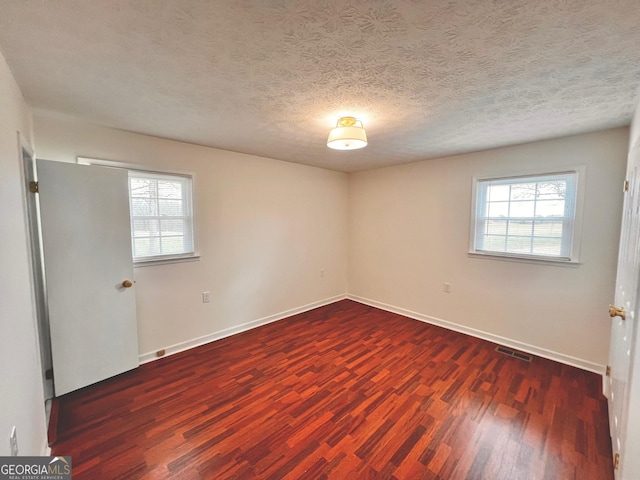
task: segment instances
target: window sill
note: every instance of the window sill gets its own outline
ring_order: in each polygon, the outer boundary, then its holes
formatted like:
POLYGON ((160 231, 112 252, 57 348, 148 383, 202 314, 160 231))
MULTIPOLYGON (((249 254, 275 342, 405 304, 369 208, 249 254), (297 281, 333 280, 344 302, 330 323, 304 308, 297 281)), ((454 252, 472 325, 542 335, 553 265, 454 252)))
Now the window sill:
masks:
POLYGON ((574 260, 569 260, 548 258, 523 256, 508 254, 476 252, 468 252, 469 257, 474 258, 481 258, 489 260, 493 260, 514 262, 534 264, 576 268, 580 266, 581 262, 574 260))
POLYGON ((133 264, 134 268, 153 266, 160 265, 179 263, 199 261, 201 256, 198 253, 193 255, 185 256, 168 256, 160 258, 152 258, 146 259, 134 260, 133 264))

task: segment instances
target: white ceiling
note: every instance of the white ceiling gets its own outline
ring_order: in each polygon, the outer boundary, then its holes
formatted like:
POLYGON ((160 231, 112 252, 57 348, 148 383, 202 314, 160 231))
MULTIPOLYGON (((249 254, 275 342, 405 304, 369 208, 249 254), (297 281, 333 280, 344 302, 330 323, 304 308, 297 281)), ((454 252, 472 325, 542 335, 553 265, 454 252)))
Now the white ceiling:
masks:
POLYGON ((214 147, 340 170, 354 171, 629 124, 640 84, 640 2, 636 0, 302 0, 54 0, 0 0, 0 47, 31 107, 68 114, 97 124, 214 147), (334 151, 326 148, 326 137, 340 115, 351 114, 364 121, 370 143, 364 150, 334 151))

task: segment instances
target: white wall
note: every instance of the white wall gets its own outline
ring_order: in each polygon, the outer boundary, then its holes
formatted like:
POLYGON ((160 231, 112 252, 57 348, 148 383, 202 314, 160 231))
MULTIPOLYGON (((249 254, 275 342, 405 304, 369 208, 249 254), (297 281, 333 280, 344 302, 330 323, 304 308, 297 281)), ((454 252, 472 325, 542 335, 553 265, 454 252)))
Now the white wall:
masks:
POLYGON ((277 318, 307 306, 323 303, 345 294, 347 282, 347 224, 348 176, 342 173, 254 156, 213 149, 95 126, 43 112, 36 112, 34 118, 37 158, 73 162, 80 156, 148 165, 154 168, 195 172, 196 207, 200 261, 136 268, 135 272, 138 313, 140 354, 145 354, 173 346, 175 350, 189 346, 194 339, 215 337, 241 329, 249 322, 277 318), (211 291, 211 303, 203 305, 201 295, 205 291, 211 291))
POLYGON ((30 140, 30 115, 19 89, 2 55, 0 54, 0 306, 0 380, 1 384, 0 405, 0 456, 10 455, 9 438, 13 426, 17 427, 19 450, 20 455, 42 455, 46 446, 46 431, 42 382, 35 314, 33 306, 26 219, 22 183, 22 165, 20 161, 17 134, 18 130, 27 145, 30 140))
POLYGON ((607 309, 613 298, 622 202, 621 186, 624 176, 629 132, 626 127, 611 130, 356 173, 350 177, 349 291, 354 297, 428 321, 451 322, 451 327, 600 372, 607 360, 610 326, 607 309), (581 164, 588 165, 582 241, 582 263, 579 267, 555 266, 472 257, 468 256, 472 181, 473 176, 552 170, 581 164), (443 282, 451 282, 452 294, 443 293, 443 282))

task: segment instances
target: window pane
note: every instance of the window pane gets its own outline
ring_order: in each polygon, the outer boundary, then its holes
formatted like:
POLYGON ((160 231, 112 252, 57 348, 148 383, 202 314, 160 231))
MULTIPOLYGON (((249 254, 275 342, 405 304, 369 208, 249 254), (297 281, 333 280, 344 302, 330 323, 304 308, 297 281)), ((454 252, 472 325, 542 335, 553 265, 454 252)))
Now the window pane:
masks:
POLYGON ((166 198, 181 199, 183 198, 182 186, 181 182, 158 181, 158 196, 162 198, 166 198))
POLYGON ((561 238, 547 238, 543 237, 541 238, 535 238, 533 241, 533 253, 541 255, 548 255, 561 256, 561 238))
POLYGON ((131 198, 130 203, 132 216, 154 216, 158 215, 157 206, 157 202, 155 199, 141 198, 131 198))
POLYGON ((505 235, 507 232, 507 220, 490 220, 486 222, 486 234, 494 234, 505 235))
POLYGON ((134 238, 133 243, 134 257, 147 257, 161 254, 160 247, 160 242, 158 237, 152 237, 150 238, 134 238))
POLYGON ((163 236, 168 235, 183 235, 185 227, 185 222, 181 219, 173 219, 169 220, 165 219, 160 220, 162 234, 163 236))
POLYGON ((510 185, 490 185, 487 190, 487 201, 491 202, 496 201, 508 201, 510 197, 510 185))
POLYGON ((141 178, 130 178, 130 193, 132 197, 157 197, 157 181, 141 178))
POLYGON ((133 227, 132 230, 132 234, 136 237, 141 237, 158 236, 160 232, 159 231, 159 223, 157 219, 134 219, 132 223, 133 227))
POLYGON ((565 204, 564 200, 538 200, 536 207, 536 217, 549 217, 553 216, 560 217, 564 216, 565 210, 565 204))
POLYGON ((491 251, 504 252, 506 247, 506 236, 489 235, 484 237, 483 236, 483 240, 481 248, 482 250, 491 251))
POLYGON ((533 221, 511 220, 508 223, 508 235, 523 236, 531 236, 533 229, 533 221))
POLYGON ((182 236, 178 237, 162 237, 161 239, 162 253, 166 255, 167 254, 179 254, 183 252, 184 248, 184 240, 182 236))
POLYGON ((532 239, 529 237, 513 237, 509 236, 507 239, 507 251, 513 253, 520 253, 524 254, 531 253, 531 243, 532 239))
POLYGON ((535 201, 512 201, 510 211, 510 217, 533 217, 534 215, 535 201))
POLYGON ((174 216, 179 216, 183 214, 182 208, 183 204, 181 200, 175 200, 159 199, 159 215, 174 216))
POLYGON ((492 202, 488 204, 488 216, 493 218, 502 217, 508 217, 509 213, 509 202, 492 202))
POLYGON ((531 200, 535 199, 536 195, 536 183, 520 183, 511 185, 511 200, 531 200))
POLYGON ((548 222, 536 220, 534 227, 534 236, 555 237, 562 237, 563 231, 563 222, 559 221, 548 222))
POLYGON ((551 200, 564 199, 566 195, 567 185, 566 180, 559 180, 555 181, 539 182, 538 185, 538 199, 551 200))

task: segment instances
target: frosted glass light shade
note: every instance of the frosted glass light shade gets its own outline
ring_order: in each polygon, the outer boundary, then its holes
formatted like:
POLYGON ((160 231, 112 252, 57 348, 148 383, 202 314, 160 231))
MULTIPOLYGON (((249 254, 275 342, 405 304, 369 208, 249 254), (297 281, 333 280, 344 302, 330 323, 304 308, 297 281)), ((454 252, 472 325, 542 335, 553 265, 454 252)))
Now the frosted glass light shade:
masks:
POLYGON ((352 117, 342 117, 337 121, 337 126, 330 131, 326 146, 330 148, 340 150, 350 150, 362 148, 368 145, 366 133, 363 127, 362 122, 352 117))

